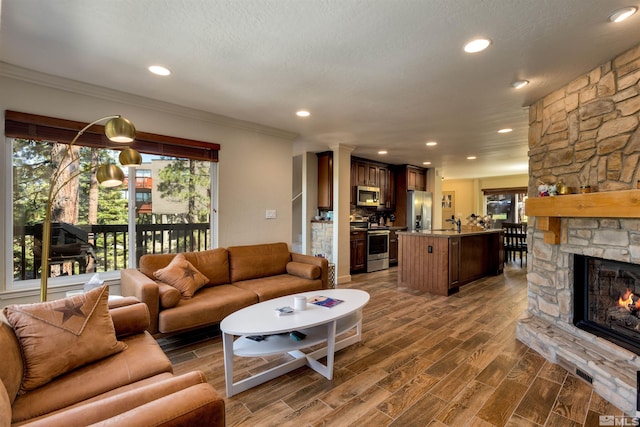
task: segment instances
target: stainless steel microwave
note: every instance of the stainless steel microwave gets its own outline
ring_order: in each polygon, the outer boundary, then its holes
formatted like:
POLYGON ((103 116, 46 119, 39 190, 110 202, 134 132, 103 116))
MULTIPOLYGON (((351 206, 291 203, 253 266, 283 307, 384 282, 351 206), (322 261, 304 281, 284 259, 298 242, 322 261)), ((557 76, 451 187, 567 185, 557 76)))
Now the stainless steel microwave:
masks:
POLYGON ((357 206, 369 206, 376 207, 379 205, 380 193, 380 189, 377 187, 357 186, 356 190, 356 194, 357 206))

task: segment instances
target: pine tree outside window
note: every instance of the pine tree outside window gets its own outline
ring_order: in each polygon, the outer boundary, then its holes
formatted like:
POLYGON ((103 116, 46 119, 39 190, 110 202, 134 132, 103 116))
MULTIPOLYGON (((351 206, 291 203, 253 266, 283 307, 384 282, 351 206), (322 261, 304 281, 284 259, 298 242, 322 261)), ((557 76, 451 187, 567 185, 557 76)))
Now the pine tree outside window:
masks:
MULTIPOLYGON (((116 163, 120 151, 107 149, 105 142, 87 132, 87 139, 72 147, 78 159, 69 169, 70 175, 80 167, 81 173, 69 182, 54 201, 51 220, 55 225, 52 235, 52 261, 50 267, 50 285, 85 283, 96 271, 104 279, 119 278, 118 270, 137 265, 137 260, 146 253, 165 253, 212 248, 215 240, 212 198, 217 192, 216 184, 218 144, 138 132, 133 147, 143 154, 143 165, 125 170, 126 178, 123 186, 111 188, 98 186, 95 176, 95 166, 109 162, 116 163)), ((12 272, 5 271, 5 290, 37 288, 39 281, 39 247, 49 179, 69 141, 68 134, 74 135, 73 127, 83 123, 7 111, 5 122, 6 147, 4 153, 11 154, 12 173, 9 178, 13 208, 6 215, 13 228, 11 260, 4 265, 14 268, 12 272), (54 140, 43 140, 40 135, 55 136, 54 140)))

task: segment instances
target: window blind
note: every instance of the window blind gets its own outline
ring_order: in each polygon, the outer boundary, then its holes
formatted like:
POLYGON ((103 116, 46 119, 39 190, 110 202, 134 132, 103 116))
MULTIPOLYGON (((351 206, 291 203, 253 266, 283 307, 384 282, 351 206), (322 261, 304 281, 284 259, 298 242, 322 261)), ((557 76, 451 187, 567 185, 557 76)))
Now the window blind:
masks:
MULTIPOLYGON (((142 153, 164 156, 187 158, 204 161, 218 162, 219 144, 137 131, 135 140, 129 144, 119 144, 111 142, 104 134, 104 125, 93 125, 83 133, 75 145, 120 150, 128 146, 142 153)), ((5 137, 50 141, 61 143, 70 143, 80 130, 88 124, 86 123, 7 110, 5 114, 5 137)))

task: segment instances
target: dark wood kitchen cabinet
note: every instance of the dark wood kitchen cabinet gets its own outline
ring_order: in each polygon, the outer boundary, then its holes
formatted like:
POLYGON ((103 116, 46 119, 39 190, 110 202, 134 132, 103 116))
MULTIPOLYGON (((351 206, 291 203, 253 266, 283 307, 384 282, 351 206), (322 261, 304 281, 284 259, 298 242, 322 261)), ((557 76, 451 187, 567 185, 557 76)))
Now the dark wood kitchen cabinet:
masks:
POLYGON ((318 186, 317 190, 318 196, 318 209, 332 211, 333 209, 333 152, 325 152, 321 153, 317 153, 318 161, 318 186))
POLYGON ((411 166, 406 166, 407 190, 411 190, 426 191, 426 170, 419 168, 411 166))
POLYGON ((378 173, 378 166, 374 164, 368 164, 367 162, 366 166, 367 176, 366 184, 365 185, 372 187, 378 187, 380 186, 378 173))
POLYGON ((360 186, 379 187, 379 180, 378 173, 379 165, 361 160, 354 160, 352 163, 352 186, 360 186))
POLYGON ((395 225, 403 227, 407 225, 406 221, 407 209, 407 190, 413 190, 426 191, 427 184, 426 179, 426 169, 410 165, 403 165, 395 168, 395 208, 396 220, 395 225))
POLYGON ((366 270, 366 247, 367 231, 356 231, 352 230, 350 233, 350 268, 351 272, 356 272, 366 270))
POLYGON ((397 235, 396 230, 390 230, 389 239, 389 264, 394 265, 398 263, 398 239, 397 235))
POLYGON ((393 174, 390 168, 385 166, 378 167, 378 177, 380 192, 380 199, 379 208, 385 210, 395 210, 395 182, 393 174))
POLYGON ((355 192, 357 186, 363 186, 376 187, 380 188, 380 197, 379 210, 393 210, 395 207, 395 180, 394 173, 390 165, 364 160, 366 159, 353 158, 351 168, 351 184, 352 188, 351 195, 351 203, 355 205, 355 192))

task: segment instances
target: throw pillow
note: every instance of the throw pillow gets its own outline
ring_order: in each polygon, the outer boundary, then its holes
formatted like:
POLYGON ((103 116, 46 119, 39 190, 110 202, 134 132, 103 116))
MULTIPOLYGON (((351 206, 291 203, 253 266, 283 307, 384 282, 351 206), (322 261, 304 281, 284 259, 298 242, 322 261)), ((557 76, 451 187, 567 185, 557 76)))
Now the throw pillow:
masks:
POLYGON ((296 262, 289 262, 286 267, 287 273, 299 277, 314 280, 320 278, 322 272, 321 268, 315 265, 308 264, 296 262))
POLYGON ((183 254, 177 254, 169 264, 164 268, 157 270, 154 274, 155 278, 176 288, 181 292, 183 298, 191 298, 198 289, 208 283, 209 279, 200 272, 185 258, 183 254))
POLYGON ((161 308, 171 308, 176 306, 180 302, 182 295, 180 291, 176 288, 163 282, 158 281, 158 288, 159 292, 160 304, 161 308))
POLYGON ((108 308, 108 288, 106 285, 82 294, 49 302, 8 306, 4 308, 4 314, 19 340, 24 362, 24 374, 19 393, 24 393, 46 384, 53 379, 74 369, 119 352, 126 348, 126 344, 117 341, 113 324, 108 308))

